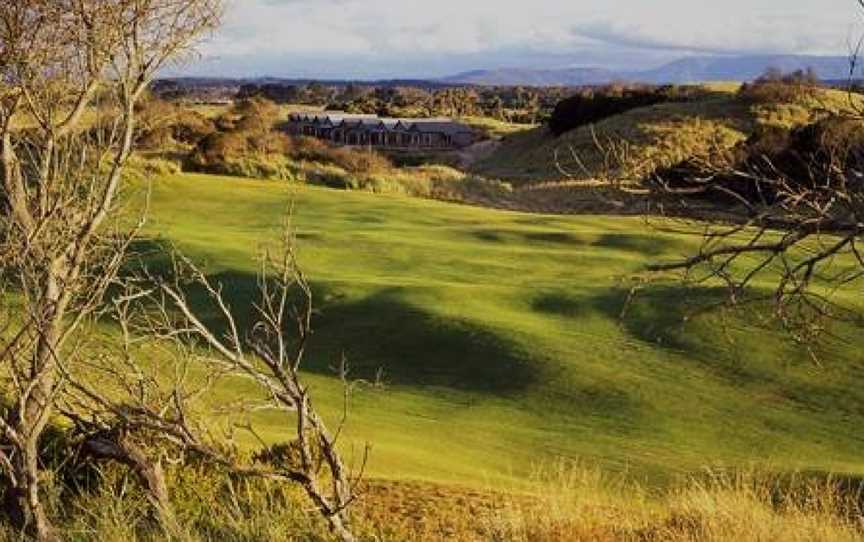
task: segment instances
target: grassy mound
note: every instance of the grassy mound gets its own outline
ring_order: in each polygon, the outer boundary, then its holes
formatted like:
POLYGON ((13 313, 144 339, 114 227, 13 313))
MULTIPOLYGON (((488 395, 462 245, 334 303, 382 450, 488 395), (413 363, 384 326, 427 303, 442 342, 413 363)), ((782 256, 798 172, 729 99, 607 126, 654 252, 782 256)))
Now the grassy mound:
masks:
MULTIPOLYGON (((723 294, 672 286, 642 295, 620 320, 628 289, 619 279, 650 261, 692 251, 694 239, 655 233, 636 218, 556 217, 503 212, 421 200, 229 178, 183 175, 161 179, 154 185, 150 234, 173 242, 196 259, 206 261, 208 272, 220 279, 238 307, 249 298, 255 286, 255 247, 279 227, 289 198, 296 201, 295 221, 302 265, 314 282, 318 313, 308 375, 318 402, 337 415, 341 391, 330 369, 344 351, 356 377, 372 381, 381 374, 384 386, 362 386, 354 397, 348 439, 359 447, 366 439, 374 445, 370 467, 373 476, 476 485, 522 482, 533 467, 557 458, 582 458, 642 479, 666 480, 712 463, 737 467, 758 463, 778 468, 861 473, 859 428, 864 418, 864 361, 855 345, 827 344, 821 368, 777 333, 764 329, 754 316, 716 314, 688 320, 687 302, 723 294)), ((286 429, 264 412, 257 417, 266 438, 284 438, 286 429)), ((250 392, 249 384, 240 382, 215 398, 225 400, 250 392)))
POLYGON ((708 86, 706 96, 692 102, 660 104, 633 110, 604 120, 592 126, 584 126, 556 138, 544 127, 511 135, 495 153, 474 165, 474 170, 479 174, 514 182, 559 181, 565 178, 555 161, 569 174, 578 179, 590 179, 609 165, 606 154, 597 145, 608 148, 611 142, 627 141, 626 165, 619 173, 626 177, 639 177, 656 167, 670 166, 691 157, 705 154, 721 148, 729 148, 744 140, 760 125, 792 128, 813 122, 829 113, 849 109, 850 97, 844 92, 832 90, 816 90, 813 94, 788 102, 755 102, 738 96, 733 86, 708 86))

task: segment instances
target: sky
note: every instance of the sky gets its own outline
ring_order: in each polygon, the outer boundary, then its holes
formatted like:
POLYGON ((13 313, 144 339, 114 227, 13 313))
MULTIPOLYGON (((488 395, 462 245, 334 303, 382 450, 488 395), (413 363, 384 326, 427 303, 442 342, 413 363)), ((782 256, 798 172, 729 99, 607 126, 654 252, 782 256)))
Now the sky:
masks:
POLYGON ((846 55, 864 29, 864 9, 853 0, 369 0, 229 0, 223 27, 201 45, 199 59, 176 70, 182 74, 232 77, 397 78, 427 78, 444 76, 475 69, 601 67, 623 70, 648 69, 685 56, 778 53, 833 55, 846 55))

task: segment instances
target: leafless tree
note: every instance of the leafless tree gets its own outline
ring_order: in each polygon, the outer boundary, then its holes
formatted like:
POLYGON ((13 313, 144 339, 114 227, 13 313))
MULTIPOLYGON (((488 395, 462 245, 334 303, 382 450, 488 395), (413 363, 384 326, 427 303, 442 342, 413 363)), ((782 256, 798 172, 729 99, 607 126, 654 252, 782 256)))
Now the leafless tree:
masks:
MULTIPOLYGON (((842 317, 859 320, 857 313, 835 302, 837 290, 858 287, 864 278, 864 138, 848 137, 864 132, 864 101, 851 90, 859 74, 862 39, 850 54, 848 107, 821 126, 811 126, 818 150, 793 167, 768 155, 754 153, 744 160, 732 150, 718 146, 704 157, 692 159, 684 173, 668 176, 669 170, 634 154, 629 142, 595 136, 594 142, 601 159, 597 167, 587 167, 572 148, 567 159, 579 169, 571 172, 556 153, 555 165, 569 179, 592 179, 584 184, 598 193, 598 199, 641 214, 654 229, 699 236, 702 242, 696 253, 678 260, 649 264, 650 282, 669 273, 678 273, 688 282, 723 286, 729 293, 727 302, 738 306, 746 302, 772 302, 774 313, 798 342, 812 350, 815 339, 826 332, 825 322, 842 317)), ((864 0, 855 0, 864 16, 864 0)))
POLYGON ((0 420, 2 443, 0 454, 7 509, 15 524, 42 541, 58 538, 44 507, 40 487, 44 474, 39 462, 40 443, 55 400, 66 382, 60 370, 80 353, 79 329, 92 317, 123 260, 123 254, 134 234, 117 216, 123 168, 132 150, 135 131, 135 104, 158 71, 184 52, 219 21, 219 0, 18 0, 0 3, 0 206, 0 249, 3 282, 20 300, 0 344, 4 375, 9 379, 8 403, 0 420))
POLYGON ((263 254, 258 283, 260 298, 249 307, 254 316, 248 332, 244 332, 218 286, 188 259, 175 255, 173 272, 167 275, 144 271, 135 281, 125 280, 123 293, 115 297, 112 314, 123 334, 123 354, 88 360, 90 372, 101 385, 70 375, 63 410, 74 420, 89 448, 104 457, 117 457, 141 476, 165 525, 172 529, 173 517, 159 460, 152 453, 167 453, 167 449, 137 445, 135 439, 152 437, 151 442, 162 442, 179 454, 193 454, 239 475, 263 477, 300 485, 334 534, 344 542, 355 541, 348 521, 348 507, 356 499, 369 447, 364 451, 356 472, 349 472, 337 446, 347 417, 348 398, 351 388, 343 361, 338 372, 345 386, 345 406, 336 431, 332 433, 312 403, 310 394, 299 374, 312 330, 312 290, 296 263, 293 240, 287 231, 278 250, 263 254), (260 397, 218 406, 219 427, 202 423, 207 393, 219 385, 229 386, 240 381, 252 381, 260 391, 260 397), (288 443, 267 443, 259 436, 247 415, 264 409, 285 414, 286 433, 295 435, 288 443), (262 446, 250 464, 235 457, 224 436, 238 429, 249 432, 262 446), (134 345, 144 342, 152 349, 154 337, 163 355, 179 360, 168 363, 173 372, 136 356, 134 345), (202 303, 215 311, 221 324, 210 323, 200 316, 202 303), (112 394, 103 383, 114 382, 121 392, 112 394), (190 288, 200 292, 194 303, 188 298, 190 288))
MULTIPOLYGON (((728 292, 727 303, 770 302, 775 315, 796 340, 817 359, 814 345, 827 331, 826 322, 842 318, 860 322, 860 316, 851 308, 835 301, 837 291, 860 287, 864 274, 864 138, 858 137, 864 130, 864 102, 851 91, 859 70, 860 43, 850 55, 850 84, 848 106, 844 112, 808 128, 816 150, 811 153, 789 153, 772 156, 754 152, 744 160, 733 150, 718 148, 708 156, 692 160, 683 175, 653 174, 640 183, 614 178, 615 167, 608 167, 604 185, 613 187, 616 192, 642 201, 653 228, 700 236, 701 244, 696 253, 677 260, 650 264, 647 269, 654 273, 652 280, 669 273, 678 273, 688 282, 723 286, 728 292)), ((612 164, 627 164, 626 145, 598 145, 612 164)), ((864 0, 856 0, 864 11, 864 0)))
MULTIPOLYGON (((693 196, 724 200, 725 215, 695 216, 681 231, 696 232, 703 238, 698 252, 681 260, 649 265, 649 270, 656 272, 682 272, 687 279, 702 283, 720 283, 728 289, 730 302, 773 300, 774 313, 800 343, 810 348, 816 338, 824 333, 826 319, 846 317, 858 320, 855 312, 833 301, 838 290, 859 287, 864 276, 864 253, 862 247, 864 228, 864 138, 858 137, 864 130, 864 103, 850 93, 849 108, 843 113, 811 128, 810 138, 816 140, 817 152, 773 157, 767 155, 753 156, 743 162, 730 159, 727 151, 718 150, 713 156, 700 161, 683 186, 660 176, 653 177, 647 188, 655 207, 680 210, 692 205, 693 196), (766 294, 758 291, 767 284, 773 284, 773 290, 766 294)), ((850 85, 856 73, 856 54, 852 56, 850 85)), ((683 223, 679 213, 678 228, 683 223)))

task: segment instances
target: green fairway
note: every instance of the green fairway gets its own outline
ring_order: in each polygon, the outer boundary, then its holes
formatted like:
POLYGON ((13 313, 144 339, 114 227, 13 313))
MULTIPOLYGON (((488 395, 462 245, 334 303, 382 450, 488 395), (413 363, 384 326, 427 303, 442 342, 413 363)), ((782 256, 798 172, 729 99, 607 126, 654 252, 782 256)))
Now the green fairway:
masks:
MULTIPOLYGON (((860 347, 837 345, 823 352, 821 367, 779 335, 758 328, 748 315, 702 317, 682 325, 686 300, 715 294, 670 286, 643 294, 621 320, 627 289, 620 280, 647 262, 692 252, 697 240, 658 234, 637 218, 559 217, 502 212, 421 200, 218 177, 185 175, 158 181, 154 186, 149 234, 170 240, 222 279, 235 307, 254 291, 256 247, 276 234, 291 197, 296 203, 294 218, 301 263, 314 285, 318 313, 309 361, 310 381, 318 402, 337 408, 341 390, 328 371, 344 351, 358 378, 373 379, 380 368, 386 387, 361 386, 354 395, 348 436, 359 454, 364 440, 373 444, 370 469, 374 476, 475 484, 516 482, 537 466, 561 457, 583 459, 657 481, 709 465, 747 466, 758 463, 778 468, 863 472, 864 368, 860 347)), ((261 431, 269 438, 290 437, 290 428, 271 415, 260 415, 261 431)), ((248 390, 241 384, 221 393, 242 394, 248 390)))

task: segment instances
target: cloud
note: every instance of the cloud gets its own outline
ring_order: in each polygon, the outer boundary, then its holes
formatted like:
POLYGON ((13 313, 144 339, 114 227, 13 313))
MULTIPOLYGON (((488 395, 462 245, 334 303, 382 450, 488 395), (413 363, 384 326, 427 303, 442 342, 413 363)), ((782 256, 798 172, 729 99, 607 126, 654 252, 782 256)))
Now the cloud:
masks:
MULTIPOLYGON (((707 14, 696 24, 671 25, 662 29, 638 19, 632 22, 610 21, 597 21, 574 25, 571 29, 575 36, 592 40, 599 46, 630 49, 636 51, 657 51, 719 55, 768 54, 774 53, 831 54, 845 53, 843 35, 837 30, 850 25, 835 14, 780 12, 754 10, 749 17, 738 17, 730 18, 728 13, 707 14)), ((696 20, 681 13, 683 20, 696 20)))
POLYGON ((818 7, 810 0, 653 0, 433 0, 232 0, 223 30, 202 49, 204 59, 191 71, 218 75, 220 70, 235 74, 292 76, 301 74, 335 76, 340 73, 354 77, 415 77, 439 75, 464 69, 495 67, 557 67, 577 65, 602 65, 619 68, 662 62, 684 54, 760 52, 844 53, 856 7, 852 0, 821 0, 818 7))
POLYGON ((601 45, 635 50, 713 54, 738 54, 755 51, 729 46, 713 46, 701 40, 697 42, 675 41, 648 34, 642 29, 632 27, 628 28, 619 27, 608 22, 579 25, 573 27, 572 31, 574 35, 594 41, 601 45))

